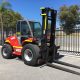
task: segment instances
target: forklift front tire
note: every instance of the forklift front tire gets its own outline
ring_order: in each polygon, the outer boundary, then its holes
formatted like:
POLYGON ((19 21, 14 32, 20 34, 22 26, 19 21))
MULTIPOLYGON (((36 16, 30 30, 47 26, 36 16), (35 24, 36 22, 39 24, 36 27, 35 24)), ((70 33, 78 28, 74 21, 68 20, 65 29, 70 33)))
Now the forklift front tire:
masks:
POLYGON ((33 44, 28 44, 24 46, 22 50, 22 58, 25 64, 29 65, 30 66, 36 66, 39 58, 40 58, 39 50, 40 52, 40 50, 38 46, 33 44))

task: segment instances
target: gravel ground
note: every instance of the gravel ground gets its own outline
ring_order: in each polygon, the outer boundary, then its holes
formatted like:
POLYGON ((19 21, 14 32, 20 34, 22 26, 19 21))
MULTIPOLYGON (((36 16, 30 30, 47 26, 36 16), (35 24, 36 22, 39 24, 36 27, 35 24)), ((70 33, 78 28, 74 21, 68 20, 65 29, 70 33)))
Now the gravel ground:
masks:
MULTIPOLYGON (((73 74, 63 71, 56 69, 46 66, 45 66, 41 68, 39 67, 41 66, 37 67, 33 67, 25 65, 21 60, 15 59, 7 60, 2 58, 1 53, 0 55, 0 80, 80 80, 80 76, 73 74)), ((68 56, 66 56, 62 58, 59 60, 63 61, 75 64, 75 65, 79 65, 80 67, 80 57, 68 56)), ((71 68, 69 68, 74 70, 80 72, 80 70, 71 68)))

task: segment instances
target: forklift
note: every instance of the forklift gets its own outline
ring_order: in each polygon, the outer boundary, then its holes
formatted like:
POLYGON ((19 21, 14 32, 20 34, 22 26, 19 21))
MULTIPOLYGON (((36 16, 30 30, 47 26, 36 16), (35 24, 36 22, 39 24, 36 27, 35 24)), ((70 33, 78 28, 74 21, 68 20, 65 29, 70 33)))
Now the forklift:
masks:
POLYGON ((40 64, 40 62, 43 62, 48 66, 58 69, 72 73, 79 75, 80 75, 80 73, 66 68, 64 68, 60 66, 53 64, 52 63, 52 62, 55 63, 67 66, 76 68, 80 69, 80 67, 75 65, 63 62, 56 59, 56 55, 58 58, 59 54, 58 55, 57 51, 59 47, 55 45, 55 37, 56 21, 57 11, 53 9, 49 8, 45 8, 43 7, 41 8, 42 14, 41 12, 42 20, 42 28, 41 25, 39 22, 33 21, 23 20, 19 20, 17 23, 16 31, 16 35, 12 36, 10 36, 7 38, 6 39, 1 51, 2 57, 6 59, 9 59, 17 57, 22 57, 23 62, 28 65, 30 66, 34 66, 38 64, 40 64), (50 27, 48 27, 48 24, 50 24, 50 27))

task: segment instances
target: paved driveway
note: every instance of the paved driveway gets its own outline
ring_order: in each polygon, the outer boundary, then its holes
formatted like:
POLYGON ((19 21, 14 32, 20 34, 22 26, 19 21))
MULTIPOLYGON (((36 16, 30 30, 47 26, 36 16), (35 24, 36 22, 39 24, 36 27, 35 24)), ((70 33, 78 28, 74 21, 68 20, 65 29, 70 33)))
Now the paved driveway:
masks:
MULTIPOLYGON (((80 76, 66 72, 59 70, 46 66, 42 67, 43 68, 37 67, 33 67, 25 65, 23 62, 17 59, 13 59, 9 60, 4 59, 1 57, 1 53, 0 56, 0 80, 80 80, 80 76)), ((71 56, 67 56, 62 58, 61 59, 61 60, 71 63, 78 65, 80 65, 80 58, 78 57, 71 56)), ((80 70, 76 69, 73 70, 75 70, 80 72, 80 70)), ((71 69, 73 69, 72 67, 71 69)))

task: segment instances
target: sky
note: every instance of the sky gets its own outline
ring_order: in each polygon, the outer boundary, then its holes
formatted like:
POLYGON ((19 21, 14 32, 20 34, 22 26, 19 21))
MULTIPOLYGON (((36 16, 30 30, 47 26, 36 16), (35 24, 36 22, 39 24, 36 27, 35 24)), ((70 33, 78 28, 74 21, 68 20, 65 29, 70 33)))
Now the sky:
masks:
MULTIPOLYGON (((71 6, 69 5, 74 5, 75 4, 80 5, 80 0, 7 0, 8 1, 11 3, 13 11, 14 9, 15 11, 20 13, 24 18, 25 19, 33 20, 38 21, 42 22, 41 21, 41 15, 40 17, 41 12, 40 7, 48 7, 52 8, 56 10, 59 10, 60 7, 64 5, 71 6)), ((59 22, 57 22, 57 26, 59 26, 59 22)), ((0 0, 1 3, 2 0, 0 0)), ((6 0, 5 0, 5 1, 6 1, 6 0)))

